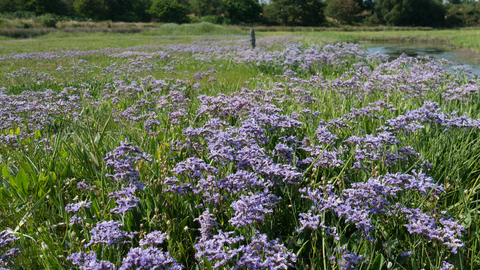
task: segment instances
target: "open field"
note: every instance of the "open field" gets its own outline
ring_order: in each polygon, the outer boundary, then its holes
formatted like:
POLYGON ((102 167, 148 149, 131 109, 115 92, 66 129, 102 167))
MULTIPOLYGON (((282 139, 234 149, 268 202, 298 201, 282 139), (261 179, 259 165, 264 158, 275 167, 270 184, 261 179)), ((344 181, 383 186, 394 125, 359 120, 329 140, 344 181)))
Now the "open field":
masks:
MULTIPOLYGON (((454 269, 479 269, 480 107, 480 90, 477 77, 462 69, 455 73, 445 70, 443 61, 404 57, 388 63, 382 55, 367 56, 360 46, 349 43, 334 43, 338 40, 377 39, 386 33, 322 32, 287 35, 283 33, 259 33, 256 50, 250 49, 247 35, 216 36, 90 33, 86 34, 54 33, 28 40, 1 41, 0 72, 0 268, 15 269, 256 269, 454 269)), ((451 40, 468 40, 468 33, 452 32, 451 40)), ((437 37, 445 38, 449 32, 442 31, 437 37)), ((408 34, 395 31, 396 37, 408 34)))

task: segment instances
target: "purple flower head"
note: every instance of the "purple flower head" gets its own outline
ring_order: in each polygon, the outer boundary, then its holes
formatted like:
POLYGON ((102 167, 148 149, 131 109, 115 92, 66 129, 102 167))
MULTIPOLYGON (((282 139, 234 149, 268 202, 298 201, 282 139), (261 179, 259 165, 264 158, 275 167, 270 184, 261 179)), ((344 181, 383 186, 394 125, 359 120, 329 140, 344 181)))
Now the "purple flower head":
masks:
POLYGON ((441 263, 443 264, 442 267, 435 267, 439 270, 451 270, 455 269, 453 264, 448 263, 450 262, 444 261, 441 263))
POLYGON ((210 213, 208 207, 199 217, 194 219, 194 221, 198 221, 202 227, 198 230, 201 232, 201 236, 200 241, 205 241, 210 237, 212 232, 214 228, 218 226, 218 224, 216 221, 216 219, 213 214, 210 213))
POLYGON ((233 260, 242 250, 242 248, 232 248, 231 246, 239 242, 244 240, 244 236, 235 236, 235 232, 224 232, 219 230, 217 235, 214 235, 210 238, 200 238, 198 243, 193 246, 197 252, 194 257, 199 259, 203 257, 214 264, 213 268, 215 269, 227 264, 233 260))
POLYGON ((163 243, 165 238, 168 238, 167 233, 163 233, 160 231, 154 231, 144 236, 144 238, 140 240, 139 244, 141 247, 150 246, 159 245, 163 243))
POLYGON ((93 190, 93 188, 87 185, 87 184, 83 182, 79 182, 77 183, 77 187, 79 190, 88 191, 93 190))
POLYGON ((116 268, 114 264, 108 261, 101 261, 96 258, 96 255, 94 251, 91 251, 87 253, 80 251, 81 252, 74 253, 67 257, 67 261, 72 261, 72 265, 73 264, 78 266, 80 270, 115 270, 116 268))
POLYGON ((296 255, 286 249, 284 245, 279 243, 279 240, 267 241, 267 234, 260 234, 258 230, 253 238, 252 236, 251 242, 242 249, 243 256, 235 262, 235 267, 232 269, 286 269, 295 266, 292 264, 296 262, 296 255))
POLYGON ((80 217, 76 215, 73 215, 70 219, 69 225, 72 226, 75 224, 82 224, 82 221, 86 219, 88 217, 81 217, 80 215, 80 217))
POLYGON ((183 269, 183 266, 179 264, 176 260, 171 257, 168 252, 164 252, 154 247, 149 247, 145 249, 139 248, 140 247, 134 248, 132 247, 124 259, 123 257, 122 265, 118 270, 126 270, 130 269, 135 270, 148 270, 152 269, 165 270, 179 270, 183 269))
POLYGON ((113 244, 119 244, 130 243, 130 241, 125 239, 133 239, 135 232, 128 233, 119 229, 124 225, 122 223, 115 221, 104 221, 99 223, 90 231, 91 237, 89 243, 85 244, 86 248, 93 245, 103 243, 109 246, 113 244))
POLYGON ((123 187, 122 186, 121 191, 116 191, 108 195, 109 198, 113 199, 117 199, 116 202, 117 206, 113 209, 110 211, 113 213, 121 214, 124 218, 126 213, 127 212, 137 207, 140 200, 140 199, 135 196, 134 194, 136 190, 137 189, 133 186, 130 187, 123 187))
POLYGON ((338 254, 340 255, 340 259, 338 261, 339 266, 341 270, 356 269, 358 268, 354 267, 361 262, 360 261, 363 259, 363 255, 358 255, 357 257, 356 253, 350 251, 345 248, 347 247, 343 247, 339 249, 335 249, 338 254))
POLYGON ((132 146, 132 144, 125 141, 120 143, 122 144, 113 151, 108 153, 104 159, 107 167, 113 168, 114 174, 107 174, 106 176, 112 178, 117 181, 123 181, 129 184, 133 184, 143 191, 143 186, 137 181, 139 178, 139 172, 135 168, 136 163, 142 160, 151 162, 153 161, 148 154, 143 152, 136 146, 132 146))
POLYGON ((90 208, 92 202, 81 201, 78 203, 67 204, 65 207, 65 211, 69 213, 76 213, 86 208, 90 208))
POLYGON ((180 175, 184 175, 193 178, 198 178, 202 176, 204 172, 214 174, 218 171, 216 169, 203 161, 203 160, 195 158, 188 158, 187 160, 182 162, 178 163, 176 168, 172 170, 175 174, 180 175))
POLYGON ((277 204, 277 202, 281 199, 272 194, 268 194, 268 192, 263 192, 255 194, 251 193, 247 196, 242 194, 239 199, 231 204, 231 206, 235 212, 235 215, 229 220, 230 224, 237 227, 237 228, 257 222, 263 222, 265 218, 265 214, 271 213, 274 211, 268 208, 270 208, 277 204))
POLYGON ((11 246, 12 244, 20 239, 21 238, 17 237, 11 233, 10 233, 5 230, 0 232, 0 249, 4 249, 11 246))

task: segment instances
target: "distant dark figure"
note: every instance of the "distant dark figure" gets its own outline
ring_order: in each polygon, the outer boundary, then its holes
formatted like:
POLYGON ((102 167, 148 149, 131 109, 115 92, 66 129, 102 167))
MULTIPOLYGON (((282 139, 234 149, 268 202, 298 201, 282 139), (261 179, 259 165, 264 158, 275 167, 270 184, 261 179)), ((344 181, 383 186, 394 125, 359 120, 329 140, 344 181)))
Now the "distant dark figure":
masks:
POLYGON ((255 33, 254 29, 251 29, 250 33, 251 39, 251 41, 252 49, 256 48, 255 47, 255 40, 256 42, 255 37, 255 33))

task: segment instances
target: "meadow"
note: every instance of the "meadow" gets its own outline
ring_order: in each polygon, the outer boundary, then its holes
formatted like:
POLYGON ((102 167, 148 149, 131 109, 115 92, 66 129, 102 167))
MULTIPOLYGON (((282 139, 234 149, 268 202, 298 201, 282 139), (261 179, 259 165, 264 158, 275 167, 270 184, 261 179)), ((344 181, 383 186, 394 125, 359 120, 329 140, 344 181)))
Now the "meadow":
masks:
POLYGON ((405 57, 389 62, 381 55, 369 55, 357 44, 336 41, 352 39, 350 32, 294 33, 262 33, 257 36, 257 49, 251 49, 246 31, 237 29, 237 35, 181 36, 172 32, 168 35, 93 33, 81 34, 55 33, 29 40, 6 40, 1 42, 0 71, 0 269, 372 269, 479 269, 480 92, 478 76, 465 69, 445 70, 446 61, 405 57))

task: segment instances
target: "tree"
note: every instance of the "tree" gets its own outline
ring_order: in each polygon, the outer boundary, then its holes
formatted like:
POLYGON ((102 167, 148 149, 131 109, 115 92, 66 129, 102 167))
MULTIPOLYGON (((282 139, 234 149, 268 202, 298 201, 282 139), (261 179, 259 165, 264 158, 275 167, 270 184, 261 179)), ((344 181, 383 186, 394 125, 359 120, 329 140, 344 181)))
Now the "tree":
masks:
POLYGON ((258 20, 259 16, 262 11, 260 4, 253 0, 223 0, 223 4, 225 7, 227 15, 229 18, 243 22, 252 22, 258 20))
POLYGON ((313 26, 317 26, 325 22, 325 18, 324 13, 325 4, 320 0, 271 0, 271 3, 264 8, 265 13, 270 20, 276 21, 280 21, 284 25, 294 25, 313 26))
POLYGON ((445 9, 443 4, 436 0, 376 0, 376 13, 379 19, 388 25, 407 26, 441 26, 445 24, 445 9))
POLYGON ((178 3, 176 0, 154 0, 150 9, 149 8, 149 12, 153 18, 155 18, 162 22, 175 23, 186 23, 190 21, 187 16, 188 10, 186 6, 178 3))
POLYGON ((361 12, 361 8, 358 3, 354 0, 330 0, 325 10, 326 15, 335 19, 339 20, 340 24, 342 22, 351 23, 355 19, 357 14, 361 12))
POLYGON ((219 15, 225 11, 224 8, 223 4, 221 0, 190 0, 191 11, 197 16, 219 15))
POLYGON ((75 0, 74 4, 73 4, 75 11, 76 14, 83 17, 102 20, 108 18, 108 11, 104 1, 102 0, 75 0))
POLYGON ((14 0, 0 0, 0 11, 1 13, 14 12, 19 10, 20 8, 18 1, 14 0))
POLYGON ((0 12, 27 11, 35 12, 38 15, 47 13, 51 13, 62 14, 66 13, 66 4, 60 0, 0 0, 0 12))
POLYGON ((374 8, 374 1, 372 0, 354 0, 357 4, 358 2, 359 7, 363 10, 369 10, 374 8))
POLYGON ((135 18, 140 21, 147 22, 151 20, 151 16, 149 12, 148 11, 152 4, 152 0, 133 0, 133 5, 132 12, 135 18))

